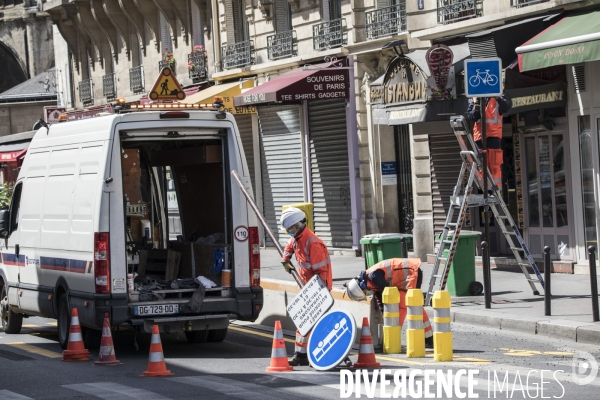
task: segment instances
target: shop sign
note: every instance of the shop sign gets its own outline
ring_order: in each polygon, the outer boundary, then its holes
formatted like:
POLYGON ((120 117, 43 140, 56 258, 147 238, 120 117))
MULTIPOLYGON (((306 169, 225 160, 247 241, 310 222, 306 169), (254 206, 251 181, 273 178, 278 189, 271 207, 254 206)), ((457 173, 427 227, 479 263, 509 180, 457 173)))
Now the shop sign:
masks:
POLYGON ((389 106, 417 102, 424 102, 428 100, 427 87, 427 79, 423 72, 414 62, 407 58, 403 57, 397 57, 388 65, 387 75, 383 86, 379 87, 376 86, 371 88, 371 99, 377 99, 381 97, 383 99, 383 103, 389 106))
POLYGON ((397 171, 396 162, 381 162, 382 178, 382 186, 391 185, 397 185, 397 171))
POLYGON ((510 89, 505 92, 506 97, 510 100, 511 108, 507 115, 528 111, 547 108, 560 107, 565 107, 567 99, 567 84, 563 82, 558 82, 550 84, 520 89, 510 89))
POLYGON ((453 61, 453 51, 447 46, 439 44, 428 49, 425 56, 431 75, 428 80, 429 92, 429 100, 443 100, 454 99, 456 96, 453 61))
POLYGON ((44 121, 49 124, 59 123, 58 122, 58 117, 66 112, 66 108, 64 107, 50 106, 45 106, 44 109, 44 121))

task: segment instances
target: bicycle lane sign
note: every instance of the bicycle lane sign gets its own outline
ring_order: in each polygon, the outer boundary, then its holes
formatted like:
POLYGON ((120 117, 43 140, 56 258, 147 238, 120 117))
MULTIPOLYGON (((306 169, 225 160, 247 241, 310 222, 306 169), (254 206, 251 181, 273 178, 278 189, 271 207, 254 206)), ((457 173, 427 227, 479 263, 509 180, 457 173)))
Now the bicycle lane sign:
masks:
POLYGON ((465 93, 466 97, 496 97, 502 95, 502 66, 500 58, 480 58, 476 59, 469 59, 464 61, 465 79, 465 93))

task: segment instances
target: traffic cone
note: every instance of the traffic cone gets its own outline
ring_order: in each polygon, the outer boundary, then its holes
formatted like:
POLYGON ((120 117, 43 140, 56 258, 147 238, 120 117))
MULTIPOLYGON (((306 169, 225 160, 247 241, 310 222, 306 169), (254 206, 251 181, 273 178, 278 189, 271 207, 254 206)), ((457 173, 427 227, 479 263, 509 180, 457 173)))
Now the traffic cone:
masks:
POLYGON ((270 364, 266 369, 267 372, 282 372, 293 371, 293 367, 289 365, 281 325, 279 320, 275 322, 274 333, 272 349, 270 364))
POLYGON ((67 349, 63 351, 63 361, 69 362, 76 361, 85 361, 89 360, 89 351, 85 347, 82 338, 81 328, 79 322, 77 308, 73 308, 72 311, 71 322, 67 349))
POLYGON ((353 368, 370 368, 379 367, 380 363, 376 361, 376 358, 374 353, 372 339, 370 331, 368 318, 364 316, 361 333, 359 354, 357 362, 353 366, 353 368))
POLYGON ((98 365, 105 365, 112 366, 122 364, 116 358, 113 343, 110 324, 108 314, 109 313, 105 313, 105 315, 102 332, 102 336, 100 348, 98 361, 93 364, 98 365))
POLYGON ((166 365, 164 359, 162 347, 159 330, 157 325, 153 325, 152 332, 148 365, 147 370, 141 376, 166 376, 173 375, 170 371, 166 369, 166 365))

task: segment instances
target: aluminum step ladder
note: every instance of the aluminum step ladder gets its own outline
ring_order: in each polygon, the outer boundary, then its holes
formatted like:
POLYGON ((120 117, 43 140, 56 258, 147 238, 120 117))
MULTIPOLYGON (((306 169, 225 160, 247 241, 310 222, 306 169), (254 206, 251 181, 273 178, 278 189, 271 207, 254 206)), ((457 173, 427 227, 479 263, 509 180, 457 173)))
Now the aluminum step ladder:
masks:
MULTIPOLYGON (((450 123, 459 143, 461 150, 460 155, 463 161, 457 183, 452 194, 449 209, 442 233, 440 238, 432 273, 425 298, 425 305, 429 305, 434 292, 445 288, 461 230, 467 211, 469 207, 485 206, 483 195, 472 195, 473 184, 476 184, 479 189, 483 189, 483 170, 488 174, 488 184, 493 181, 492 176, 487 167, 483 169, 481 163, 478 150, 464 116, 454 116, 450 118, 450 123), (443 257, 444 249, 448 249, 448 257, 443 257)), ((534 294, 540 295, 534 283, 539 283, 544 289, 544 281, 513 219, 496 186, 492 184, 488 187, 494 194, 487 198, 487 203, 492 213, 534 294), (526 267, 531 267, 536 274, 537 279, 531 277, 526 267)))

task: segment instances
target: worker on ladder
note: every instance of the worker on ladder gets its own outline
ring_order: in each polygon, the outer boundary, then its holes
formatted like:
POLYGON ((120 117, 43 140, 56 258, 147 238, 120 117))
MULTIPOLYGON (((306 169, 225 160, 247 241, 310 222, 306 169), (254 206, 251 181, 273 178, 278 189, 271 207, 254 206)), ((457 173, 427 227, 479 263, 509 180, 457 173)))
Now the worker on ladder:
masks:
MULTIPOLYGON (((408 289, 420 289, 422 284, 423 274, 421 268, 421 260, 416 258, 393 258, 384 260, 363 271, 355 278, 346 283, 347 293, 351 300, 358 301, 366 300, 366 290, 371 290, 376 298, 381 312, 383 312, 383 307, 382 294, 385 288, 389 286, 394 286, 398 288, 400 295, 399 312, 400 310, 400 324, 402 326, 407 315, 406 296, 408 289)), ((425 334, 425 342, 427 347, 433 347, 433 333, 431 324, 425 308, 423 308, 423 326, 425 334)))
MULTIPOLYGON (((502 190, 502 179, 501 167, 503 163, 502 136, 502 115, 509 111, 510 105, 508 100, 503 96, 486 99, 485 110, 486 130, 487 166, 493 178, 493 182, 497 187, 498 191, 502 190)), ((470 120, 475 122, 473 130, 474 134, 474 139, 480 151, 483 145, 482 140, 482 136, 481 113, 477 97, 469 100, 467 115, 470 120)))
MULTIPOLYGON (((332 274, 330 256, 327 247, 323 241, 306 226, 307 219, 305 213, 300 209, 293 207, 289 207, 283 211, 280 220, 281 227, 287 231, 291 237, 284 250, 282 262, 284 268, 289 274, 294 267, 290 262, 292 255, 295 255, 299 268, 299 275, 304 285, 315 275, 319 275, 321 279, 331 292, 332 286, 332 274)), ((307 348, 310 332, 305 336, 301 336, 297 330, 294 357, 288 362, 292 366, 308 366, 307 348)))

